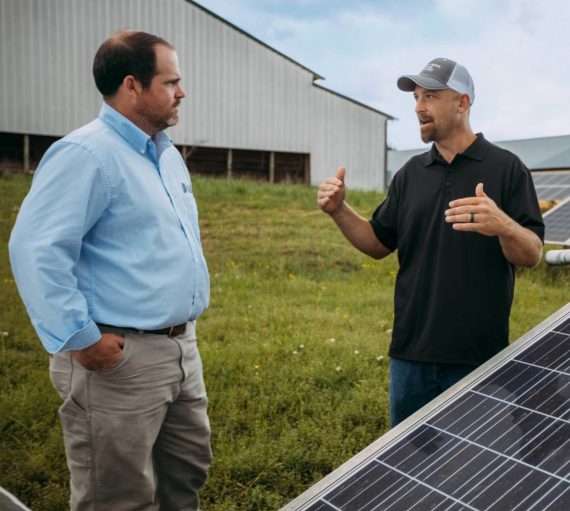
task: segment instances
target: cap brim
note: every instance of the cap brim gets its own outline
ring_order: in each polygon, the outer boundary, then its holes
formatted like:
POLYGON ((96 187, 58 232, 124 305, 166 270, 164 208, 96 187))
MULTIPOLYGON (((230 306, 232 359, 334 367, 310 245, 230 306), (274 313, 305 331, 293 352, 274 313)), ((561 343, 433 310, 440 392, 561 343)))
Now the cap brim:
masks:
POLYGON ((433 78, 428 77, 419 75, 405 75, 400 77, 397 81, 397 85, 400 90, 408 92, 415 90, 416 86, 419 86, 431 90, 441 90, 450 88, 448 85, 440 81, 433 78))

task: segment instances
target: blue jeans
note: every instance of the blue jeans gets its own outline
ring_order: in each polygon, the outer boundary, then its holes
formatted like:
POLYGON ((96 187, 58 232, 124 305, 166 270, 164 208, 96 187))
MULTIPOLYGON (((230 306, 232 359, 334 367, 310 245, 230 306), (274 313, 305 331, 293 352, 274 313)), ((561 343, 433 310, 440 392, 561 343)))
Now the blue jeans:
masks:
POLYGON ((390 407, 391 427, 395 426, 411 415, 440 394, 452 386, 476 368, 466 365, 408 361, 399 359, 391 358, 390 363, 390 407))

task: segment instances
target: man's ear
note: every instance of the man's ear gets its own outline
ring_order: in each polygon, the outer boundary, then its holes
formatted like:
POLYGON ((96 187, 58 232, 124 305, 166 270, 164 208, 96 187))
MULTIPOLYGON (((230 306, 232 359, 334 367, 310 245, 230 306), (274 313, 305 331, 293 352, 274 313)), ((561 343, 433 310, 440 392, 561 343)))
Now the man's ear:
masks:
POLYGON ((470 99, 468 94, 461 94, 459 103, 458 108, 458 112, 463 113, 469 110, 470 108, 470 99))
POLYGON ((142 90, 142 84, 132 75, 126 75, 123 80, 121 86, 126 94, 130 96, 131 95, 137 97, 142 90))

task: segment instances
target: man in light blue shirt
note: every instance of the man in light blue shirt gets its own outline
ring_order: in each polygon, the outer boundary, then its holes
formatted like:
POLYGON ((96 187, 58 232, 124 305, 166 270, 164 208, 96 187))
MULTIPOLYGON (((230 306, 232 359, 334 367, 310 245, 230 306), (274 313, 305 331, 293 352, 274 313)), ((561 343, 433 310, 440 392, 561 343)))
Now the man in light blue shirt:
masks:
POLYGON ((22 205, 10 241, 10 258, 16 283, 38 336, 49 353, 51 378, 63 401, 60 412, 71 482, 71 506, 73 510, 193 510, 199 508, 198 490, 205 482, 211 457, 209 424, 206 410, 207 402, 195 332, 195 319, 207 308, 209 299, 209 276, 201 245, 196 204, 189 175, 183 159, 163 130, 178 123, 178 107, 184 96, 175 48, 161 38, 142 32, 122 31, 107 39, 97 51, 93 68, 95 83, 105 99, 98 118, 55 143, 40 162, 29 193, 22 205))

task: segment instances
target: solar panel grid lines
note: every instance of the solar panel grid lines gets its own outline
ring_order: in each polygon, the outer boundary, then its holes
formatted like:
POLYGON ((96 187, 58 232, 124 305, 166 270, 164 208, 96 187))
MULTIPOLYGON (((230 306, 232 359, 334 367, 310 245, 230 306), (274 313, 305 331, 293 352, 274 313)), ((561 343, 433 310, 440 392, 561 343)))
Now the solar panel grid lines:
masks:
POLYGON ((531 173, 532 179, 535 186, 540 185, 551 184, 570 184, 570 171, 536 171, 531 173))
POLYGON ((570 245, 570 197, 569 197, 556 206, 544 213, 543 218, 545 225, 545 243, 551 244, 570 245))
POLYGON ((566 511, 570 509, 570 302, 458 384, 372 444, 285 507, 281 511, 462 511, 471 510, 566 511))
POLYGON ((556 172, 533 172, 531 173, 537 194, 539 200, 557 200, 561 201, 570 196, 570 172, 566 171, 556 172))

